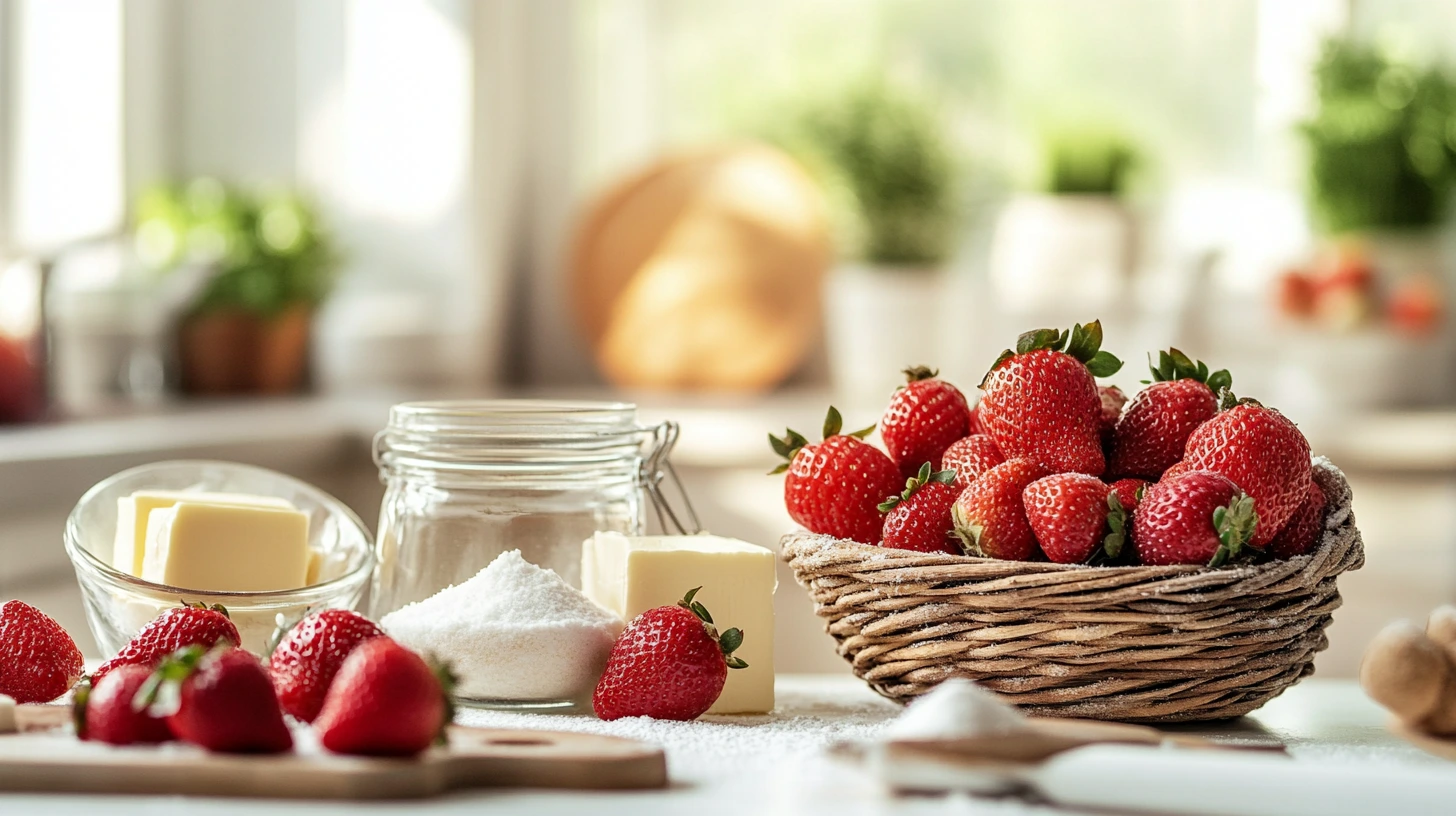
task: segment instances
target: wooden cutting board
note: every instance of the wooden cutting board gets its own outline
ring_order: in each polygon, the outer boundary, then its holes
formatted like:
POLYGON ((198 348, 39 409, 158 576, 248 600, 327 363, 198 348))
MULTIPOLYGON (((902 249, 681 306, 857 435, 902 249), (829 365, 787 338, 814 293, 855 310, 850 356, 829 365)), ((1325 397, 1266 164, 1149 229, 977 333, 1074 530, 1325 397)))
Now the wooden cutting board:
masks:
POLYGON ((0 735, 0 791, 152 794, 321 799, 392 799, 428 797, 455 789, 510 787, 577 789, 649 789, 667 786, 666 760, 659 747, 617 737, 561 732, 450 727, 448 748, 434 749, 417 759, 380 759, 309 753, 262 756, 212 754, 186 745, 119 747, 80 741, 63 725, 70 719, 68 706, 21 706, 19 712, 20 733, 0 735))

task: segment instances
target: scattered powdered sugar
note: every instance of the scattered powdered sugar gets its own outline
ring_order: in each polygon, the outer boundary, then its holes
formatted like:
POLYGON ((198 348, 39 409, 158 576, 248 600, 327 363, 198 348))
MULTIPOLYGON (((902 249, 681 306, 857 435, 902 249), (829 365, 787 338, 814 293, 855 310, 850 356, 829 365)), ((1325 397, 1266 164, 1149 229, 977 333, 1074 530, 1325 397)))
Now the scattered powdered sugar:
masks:
POLYGON ((739 779, 746 774, 776 772, 785 767, 801 768, 804 761, 821 758, 823 749, 840 741, 874 741, 888 722, 904 709, 872 695, 861 686, 855 694, 826 693, 804 678, 794 678, 799 682, 789 688, 780 680, 775 711, 765 715, 706 715, 694 721, 680 722, 638 717, 601 721, 590 715, 549 715, 500 711, 460 710, 456 721, 471 726, 580 732, 618 736, 660 745, 665 752, 673 782, 705 782, 729 775, 739 779))
POLYGON ((597 605, 554 572, 527 562, 517 549, 503 553, 471 579, 386 615, 380 622, 386 633, 417 651, 430 653, 451 664, 459 680, 456 693, 466 699, 531 701, 575 700, 590 693, 603 669, 612 644, 624 625, 618 617, 597 605))
POLYGON ((1003 702, 992 693, 963 678, 952 678, 943 682, 930 692, 914 701, 884 732, 884 738, 895 740, 946 740, 1011 734, 1027 729, 1026 718, 1011 706, 1003 702))

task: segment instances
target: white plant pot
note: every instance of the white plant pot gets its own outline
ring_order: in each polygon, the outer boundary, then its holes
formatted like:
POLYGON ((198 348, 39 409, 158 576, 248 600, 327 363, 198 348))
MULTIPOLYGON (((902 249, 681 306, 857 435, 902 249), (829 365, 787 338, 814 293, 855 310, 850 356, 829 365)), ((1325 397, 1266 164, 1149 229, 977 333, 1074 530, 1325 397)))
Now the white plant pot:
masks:
POLYGON ((943 340, 944 272, 938 268, 877 266, 850 264, 837 267, 825 287, 826 338, 831 380, 840 408, 881 409, 891 393, 906 381, 901 370, 914 365, 940 366, 945 347, 943 340))
POLYGON ((1019 313, 1055 312, 1071 308, 1091 314, 1114 305, 1122 298, 1136 262, 1136 221, 1126 205, 1111 196, 1079 195, 1072 196, 1028 195, 1012 200, 999 215, 991 244, 990 277, 994 294, 1002 308, 1019 313))

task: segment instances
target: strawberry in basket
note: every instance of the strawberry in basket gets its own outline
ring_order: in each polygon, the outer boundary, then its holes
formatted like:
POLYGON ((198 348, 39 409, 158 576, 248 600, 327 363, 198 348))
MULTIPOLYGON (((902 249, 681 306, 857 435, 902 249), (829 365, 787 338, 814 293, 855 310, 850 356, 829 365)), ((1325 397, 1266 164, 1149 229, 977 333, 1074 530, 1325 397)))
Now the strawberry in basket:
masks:
POLYGON ((1153 381, 1133 398, 1117 421, 1114 429, 1113 450, 1108 466, 1109 472, 1118 476, 1157 480, 1165 471, 1183 458, 1187 440, 1194 430, 1217 413, 1219 393, 1231 386, 1231 376, 1227 370, 1210 372, 1206 364, 1193 361, 1177 348, 1159 353, 1159 365, 1150 367, 1153 381))
POLYGON ((1102 400, 1094 377, 1109 376, 1120 369, 1122 361, 1102 349, 1102 328, 1097 320, 1085 326, 1078 324, 1069 332, 1045 328, 1021 334, 1015 350, 1002 352, 980 385, 985 393, 979 407, 979 421, 1007 457, 1029 460, 1053 473, 1080 472, 1099 477, 1106 469, 1101 443, 1102 400))
POLYGON ((907 481, 905 490, 901 494, 892 496, 880 505, 879 509, 887 514, 884 524, 882 546, 925 552, 941 552, 958 555, 963 552, 960 546, 953 538, 954 528, 951 509, 961 491, 956 487, 957 475, 952 469, 932 472, 930 463, 926 461, 916 476, 907 481))
POLYGON ((875 426, 848 434, 841 434, 842 416, 831 405, 823 428, 824 440, 819 443, 811 443, 799 433, 789 428, 783 438, 768 435, 774 451, 787 460, 771 473, 787 472, 784 486, 786 507, 792 519, 812 532, 872 544, 880 542, 885 515, 878 507, 886 497, 901 492, 902 478, 898 468, 886 454, 863 441, 875 426))
POLYGON ((923 463, 930 462, 933 471, 941 469, 943 453, 950 445, 968 435, 970 418, 966 399, 959 389, 938 377, 938 372, 923 366, 904 369, 909 383, 894 392, 879 425, 881 437, 889 456, 899 467, 902 477, 915 478, 923 463))
POLYGON ((1222 410, 1198 427, 1189 437, 1182 462, 1189 471, 1204 470, 1222 474, 1252 497, 1261 523, 1250 542, 1253 547, 1264 548, 1281 531, 1308 497, 1312 481, 1311 452, 1308 442, 1296 426, 1279 412, 1251 400, 1236 400, 1231 393, 1225 392, 1222 410))

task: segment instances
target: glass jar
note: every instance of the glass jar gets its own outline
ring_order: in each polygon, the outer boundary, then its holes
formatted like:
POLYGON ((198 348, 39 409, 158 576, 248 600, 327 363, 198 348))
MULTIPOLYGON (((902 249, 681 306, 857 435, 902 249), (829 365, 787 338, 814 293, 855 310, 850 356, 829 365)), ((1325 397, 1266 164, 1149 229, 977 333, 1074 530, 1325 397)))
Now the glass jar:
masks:
POLYGON ((645 502, 654 502, 665 525, 688 531, 661 499, 660 482, 672 470, 666 459, 677 436, 676 424, 639 425, 635 404, 521 400, 406 402, 392 407, 388 427, 375 438, 375 458, 386 486, 377 536, 377 560, 369 605, 374 619, 471 578, 503 552, 518 549, 526 560, 555 571, 571 585, 580 587, 580 545, 597 530, 641 535, 645 525, 645 502))

